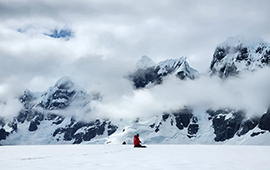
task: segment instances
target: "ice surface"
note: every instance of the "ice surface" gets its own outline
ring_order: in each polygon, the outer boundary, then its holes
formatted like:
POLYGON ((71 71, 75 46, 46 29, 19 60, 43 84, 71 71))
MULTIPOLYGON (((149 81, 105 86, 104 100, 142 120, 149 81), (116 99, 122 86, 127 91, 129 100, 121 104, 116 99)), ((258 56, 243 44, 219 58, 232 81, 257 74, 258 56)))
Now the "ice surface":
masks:
POLYGON ((53 170, 65 169, 74 170, 87 170, 91 169, 106 170, 132 169, 136 170, 140 169, 155 170, 159 169, 162 170, 166 169, 173 170, 177 170, 181 169, 186 170, 255 170, 268 170, 270 165, 270 156, 269 158, 270 147, 262 146, 243 146, 197 145, 148 145, 146 149, 138 148, 134 149, 132 145, 46 145, 42 146, 0 146, 0 165, 2 170, 35 170, 40 169, 44 170, 48 169, 53 170))

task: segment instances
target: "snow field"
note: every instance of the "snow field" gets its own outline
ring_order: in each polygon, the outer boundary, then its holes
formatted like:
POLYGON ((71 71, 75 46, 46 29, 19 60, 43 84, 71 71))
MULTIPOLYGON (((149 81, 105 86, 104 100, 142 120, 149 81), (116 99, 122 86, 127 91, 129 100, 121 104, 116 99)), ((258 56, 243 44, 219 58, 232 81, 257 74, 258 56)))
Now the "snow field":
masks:
POLYGON ((175 170, 181 169, 186 170, 253 170, 269 170, 270 166, 270 159, 269 155, 270 151, 270 146, 255 146, 201 145, 148 145, 147 149, 139 148, 134 149, 132 145, 121 146, 123 145, 38 145, 27 146, 0 146, 0 165, 1 169, 10 170, 35 170, 40 169, 57 170, 61 169, 78 170, 87 170, 96 169, 103 170, 133 169, 162 170, 166 169, 175 170))

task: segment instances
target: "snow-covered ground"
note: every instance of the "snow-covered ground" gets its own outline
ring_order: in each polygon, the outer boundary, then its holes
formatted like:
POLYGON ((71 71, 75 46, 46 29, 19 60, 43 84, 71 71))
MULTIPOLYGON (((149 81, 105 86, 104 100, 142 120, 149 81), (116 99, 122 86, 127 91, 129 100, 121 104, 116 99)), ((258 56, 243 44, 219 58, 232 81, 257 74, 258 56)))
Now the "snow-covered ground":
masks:
POLYGON ((103 170, 135 169, 146 170, 162 170, 166 169, 171 170, 245 170, 270 170, 270 159, 269 155, 270 151, 270 146, 263 146, 209 145, 148 145, 148 148, 144 149, 134 149, 132 145, 58 145, 32 145, 30 146, 0 146, 0 167, 4 170, 35 170, 40 169, 59 170, 63 169, 76 170, 89 170, 94 169, 103 170))

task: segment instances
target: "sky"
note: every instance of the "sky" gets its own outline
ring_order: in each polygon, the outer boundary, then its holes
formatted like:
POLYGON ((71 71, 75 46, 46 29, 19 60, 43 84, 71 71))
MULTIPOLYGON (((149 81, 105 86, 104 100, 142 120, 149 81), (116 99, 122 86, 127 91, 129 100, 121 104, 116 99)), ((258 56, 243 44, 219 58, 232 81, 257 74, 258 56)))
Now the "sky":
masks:
MULTIPOLYGON (((132 101, 135 97, 131 83, 121 78, 133 69, 136 63, 145 54, 155 62, 171 58, 187 57, 190 66, 202 73, 207 73, 216 46, 232 36, 255 36, 270 42, 269 27, 270 29, 269 12, 270 1, 266 0, 255 1, 251 0, 244 1, 240 0, 229 1, 225 0, 211 0, 205 1, 185 0, 149 1, 151 0, 133 1, 117 0, 113 1, 105 0, 80 0, 72 1, 60 0, 56 1, 50 0, 0 0, 0 96, 2 101, 8 101, 17 105, 14 98, 20 94, 26 89, 33 91, 44 91, 63 76, 70 76, 73 81, 87 91, 99 90, 108 95, 109 101, 118 98, 122 99, 132 95, 132 101), (113 88, 115 93, 110 93, 113 88)), ((1 108, 8 111, 12 108, 1 108)), ((138 100, 142 99, 139 92, 138 100)))

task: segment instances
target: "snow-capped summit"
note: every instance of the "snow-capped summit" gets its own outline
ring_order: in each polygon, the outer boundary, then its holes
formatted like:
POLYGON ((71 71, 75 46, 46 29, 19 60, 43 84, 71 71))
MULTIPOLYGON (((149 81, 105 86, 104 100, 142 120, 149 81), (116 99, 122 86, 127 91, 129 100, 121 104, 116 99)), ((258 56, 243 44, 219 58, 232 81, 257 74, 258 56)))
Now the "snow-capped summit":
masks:
POLYGON ((146 69, 144 68, 154 67, 156 65, 148 56, 144 55, 143 55, 140 60, 136 63, 136 67, 139 69, 146 69))
POLYGON ((263 40, 263 39, 256 37, 246 37, 237 36, 233 37, 230 37, 226 40, 218 45, 219 46, 237 46, 241 44, 243 44, 247 46, 252 48, 256 48, 258 44, 266 44, 268 43, 263 40))
POLYGON ((40 103, 41 107, 51 110, 58 109, 62 109, 68 106, 71 102, 73 98, 76 93, 76 91, 74 88, 74 86, 69 77, 65 76, 66 77, 63 77, 57 81, 54 87, 52 87, 46 92, 42 95, 43 97, 40 103))
POLYGON ((69 89, 73 88, 74 85, 70 78, 67 76, 65 76, 61 78, 56 82, 55 87, 58 87, 60 89, 69 89))
POLYGON ((173 74, 177 76, 181 79, 183 79, 186 77, 193 79, 197 77, 198 73, 198 71, 190 67, 187 61, 186 62, 187 58, 185 57, 181 57, 178 59, 168 59, 164 61, 159 62, 156 67, 159 68, 158 74, 162 75, 173 74))
POLYGON ((141 60, 138 61, 136 65, 137 66, 137 70, 128 77, 133 81, 135 88, 142 88, 152 86, 150 85, 161 84, 162 82, 162 78, 165 76, 170 75, 174 75, 183 80, 187 78, 192 79, 198 77, 198 71, 190 67, 187 61, 186 62, 187 57, 181 57, 177 59, 168 59, 164 61, 162 61, 157 64, 154 63, 150 58, 146 56, 142 56, 141 60))
MULTIPOLYGON (((190 106, 177 105, 177 100, 173 105, 174 111, 169 107, 165 110, 156 111, 156 114, 149 118, 142 118, 138 117, 136 120, 124 118, 107 117, 103 119, 96 117, 100 111, 110 112, 109 106, 97 111, 96 107, 107 103, 102 101, 101 92, 87 94, 73 83, 70 78, 65 76, 58 80, 54 85, 44 92, 32 92, 28 89, 18 98, 22 105, 21 109, 15 117, 11 120, 5 120, 0 114, 0 145, 25 144, 58 144, 69 143, 78 144, 82 143, 91 144, 102 144, 106 143, 117 144, 124 142, 131 145, 134 134, 139 133, 144 142, 150 144, 212 144, 217 143, 226 144, 261 144, 270 145, 270 108, 265 108, 266 112, 250 116, 245 109, 241 110, 233 108, 212 108, 203 102, 190 106)), ((261 40, 252 41, 243 39, 234 38, 230 38, 218 46, 214 54, 211 69, 212 73, 216 73, 223 77, 235 74, 243 70, 254 70, 269 64, 270 56, 270 48, 269 44, 261 40)), ((181 57, 177 59, 168 59, 155 64, 148 56, 143 56, 137 64, 137 70, 128 76, 134 84, 135 88, 148 88, 159 83, 162 87, 162 82, 171 83, 163 77, 167 76, 176 77, 182 80, 189 79, 193 79, 197 77, 198 72, 189 66, 186 57, 181 57)), ((153 90, 151 89, 146 89, 137 92, 154 94, 158 94, 159 87, 153 90)), ((162 107, 155 105, 160 104, 166 106, 168 103, 154 102, 151 101, 146 107, 162 107)), ((162 97, 162 95, 151 95, 151 99, 155 97, 162 97)), ((5 101, 0 101, 0 105, 6 105, 5 101)), ((129 108, 137 110, 137 106, 129 108)), ((180 92, 184 90, 179 85, 180 92)), ((142 112, 140 107, 138 112, 142 112)), ((147 113, 148 109, 143 112, 147 113)))
POLYGON ((46 92, 40 93, 33 93, 29 90, 25 90, 24 94, 19 97, 19 99, 23 106, 16 117, 10 122, 6 122, 5 119, 0 116, 0 144, 38 144, 65 143, 63 142, 72 143, 80 143, 83 141, 90 141, 92 138, 100 136, 107 136, 115 132, 118 127, 110 122, 112 121, 95 118, 90 118, 82 120, 82 118, 78 119, 78 114, 83 117, 88 114, 91 114, 90 103, 95 100, 100 100, 100 94, 88 94, 79 89, 75 88, 74 84, 69 77, 65 76, 60 79, 51 87, 46 92))
POLYGON ((259 68, 261 68, 269 64, 270 58, 270 47, 269 43, 257 38, 253 39, 249 38, 231 37, 224 42, 217 46, 213 55, 213 58, 210 66, 211 74, 217 74, 221 77, 227 77, 231 75, 235 75, 244 70, 253 71, 259 68))
POLYGON ((158 65, 160 67, 159 74, 167 73, 171 70, 175 70, 175 69, 180 67, 185 61, 186 63, 186 57, 182 57, 178 59, 168 59, 164 61, 159 62, 158 65))

